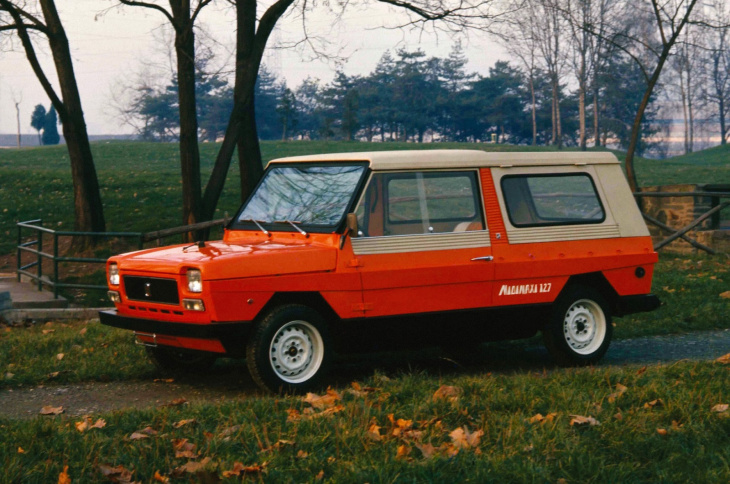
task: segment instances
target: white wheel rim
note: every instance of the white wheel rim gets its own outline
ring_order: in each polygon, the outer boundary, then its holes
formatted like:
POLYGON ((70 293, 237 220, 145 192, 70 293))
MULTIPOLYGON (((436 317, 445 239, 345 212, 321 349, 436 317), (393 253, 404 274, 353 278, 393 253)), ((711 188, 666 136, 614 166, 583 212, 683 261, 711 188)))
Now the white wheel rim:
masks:
POLYGON ((589 355, 593 353, 601 346, 604 341, 606 333, 606 320, 605 315, 601 307, 594 301, 587 299, 582 299, 573 303, 567 311, 564 319, 563 326, 564 336, 567 343, 574 352, 581 355, 589 355))
POLYGON ((300 320, 295 320, 287 323, 280 328, 272 339, 269 351, 269 359, 271 367, 280 379, 288 383, 300 383, 308 380, 316 374, 322 363, 324 355, 324 343, 318 330, 310 323, 300 320))

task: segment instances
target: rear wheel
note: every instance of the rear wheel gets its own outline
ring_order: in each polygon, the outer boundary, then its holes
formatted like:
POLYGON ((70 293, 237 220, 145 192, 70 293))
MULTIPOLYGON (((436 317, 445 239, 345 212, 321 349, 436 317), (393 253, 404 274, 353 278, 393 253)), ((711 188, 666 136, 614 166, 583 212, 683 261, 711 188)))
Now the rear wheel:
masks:
POLYGON ((246 352, 247 365, 254 381, 263 388, 275 392, 301 392, 316 386, 327 369, 330 351, 330 341, 325 322, 319 313, 307 306, 292 304, 275 307, 259 322, 247 345, 246 352))
POLYGON ((560 296, 553 309, 552 315, 543 332, 543 336, 546 347, 558 364, 565 366, 577 366, 593 364, 600 360, 608 349, 612 335, 612 324, 610 312, 606 301, 598 291, 592 288, 572 287, 560 296))
POLYGON ((164 372, 177 374, 194 373, 202 373, 208 371, 216 361, 217 357, 209 353, 181 351, 175 348, 158 346, 152 347, 145 347, 148 356, 155 366, 164 372))

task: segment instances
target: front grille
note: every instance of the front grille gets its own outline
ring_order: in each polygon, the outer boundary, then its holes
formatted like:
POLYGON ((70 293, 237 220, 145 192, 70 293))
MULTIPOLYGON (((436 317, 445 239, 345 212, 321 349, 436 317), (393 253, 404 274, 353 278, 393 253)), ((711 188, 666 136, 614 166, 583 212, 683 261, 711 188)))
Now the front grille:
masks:
POLYGON ((128 299, 132 300, 156 303, 179 305, 179 299, 176 280, 172 279, 153 278, 149 277, 123 276, 124 288, 128 299))

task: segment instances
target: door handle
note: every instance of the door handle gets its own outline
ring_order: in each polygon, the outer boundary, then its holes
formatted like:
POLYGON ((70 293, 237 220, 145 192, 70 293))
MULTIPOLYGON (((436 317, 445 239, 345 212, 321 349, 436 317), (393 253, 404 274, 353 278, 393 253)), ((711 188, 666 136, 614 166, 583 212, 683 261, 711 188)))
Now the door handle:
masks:
POLYGON ((472 257, 471 261, 491 261, 493 260, 493 256, 489 255, 490 256, 485 256, 473 258, 472 257))

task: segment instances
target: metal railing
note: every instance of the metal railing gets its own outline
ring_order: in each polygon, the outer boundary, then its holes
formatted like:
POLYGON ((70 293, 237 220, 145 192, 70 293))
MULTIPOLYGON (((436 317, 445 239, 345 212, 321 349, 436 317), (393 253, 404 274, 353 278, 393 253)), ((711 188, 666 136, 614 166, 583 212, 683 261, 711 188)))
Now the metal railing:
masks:
POLYGON ((132 246, 143 250, 145 242, 157 241, 159 246, 162 239, 172 236, 190 232, 205 230, 218 226, 223 226, 227 224, 227 219, 222 219, 145 233, 141 232, 87 232, 59 231, 43 227, 42 219, 37 219, 17 223, 17 264, 16 271, 19 282, 24 275, 36 283, 40 292, 45 285, 51 288, 54 294, 54 298, 58 298, 60 289, 88 289, 105 290, 108 286, 97 284, 69 283, 59 281, 59 263, 106 263, 107 258, 91 257, 68 257, 59 255, 59 237, 89 237, 97 240, 128 239, 132 241, 132 246), (44 234, 52 238, 52 253, 44 251, 44 234), (53 267, 52 273, 44 276, 43 269, 43 260, 50 260, 53 267), (24 242, 23 229, 35 233, 36 238, 24 242), (34 256, 31 262, 23 264, 23 254, 30 254, 34 256))

